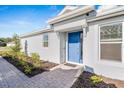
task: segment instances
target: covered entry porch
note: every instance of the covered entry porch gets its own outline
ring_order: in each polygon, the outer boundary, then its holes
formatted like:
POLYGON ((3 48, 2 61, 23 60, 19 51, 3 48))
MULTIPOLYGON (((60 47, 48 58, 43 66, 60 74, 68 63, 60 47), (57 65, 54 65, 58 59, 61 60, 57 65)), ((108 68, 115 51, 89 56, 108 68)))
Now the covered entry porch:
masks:
POLYGON ((60 61, 61 63, 65 63, 66 61, 66 63, 79 64, 83 64, 83 38, 85 37, 86 33, 87 24, 85 18, 84 20, 76 21, 77 23, 74 24, 73 22, 71 25, 66 24, 65 23, 65 27, 63 24, 63 28, 61 28, 57 29, 56 27, 54 28, 56 32, 57 33, 59 34, 60 44, 60 61), (69 26, 67 27, 66 25, 67 25, 69 26))
POLYGON ((64 62, 75 64, 82 64, 83 62, 83 30, 81 31, 80 29, 79 31, 65 32, 60 32, 60 52, 61 50, 60 55, 60 59, 61 63, 66 63, 64 62))
POLYGON ((67 12, 68 10, 68 8, 62 11, 65 11, 61 13, 56 17, 48 21, 48 22, 51 26, 51 27, 54 31, 54 32, 58 33, 59 36, 58 37, 60 40, 60 62, 63 63, 65 62, 77 64, 82 64, 83 62, 83 39, 86 33, 87 23, 87 18, 88 18, 95 15, 94 6, 83 6, 85 7, 77 8, 73 11, 67 12))
POLYGON ((54 30, 58 35, 58 37, 60 41, 60 63, 66 63, 64 62, 68 63, 77 64, 81 64, 82 66, 83 62, 83 39, 85 36, 87 32, 86 30, 87 26, 87 24, 86 19, 82 19, 80 20, 76 20, 76 21, 63 24, 55 24, 54 26, 54 30))

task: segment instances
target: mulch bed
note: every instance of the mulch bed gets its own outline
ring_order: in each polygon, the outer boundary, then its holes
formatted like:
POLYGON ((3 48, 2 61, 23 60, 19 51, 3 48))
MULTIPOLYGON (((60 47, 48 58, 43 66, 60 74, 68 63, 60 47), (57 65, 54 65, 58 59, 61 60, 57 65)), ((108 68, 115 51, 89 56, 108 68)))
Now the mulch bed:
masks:
MULTIPOLYGON (((21 66, 17 64, 18 60, 18 59, 13 60, 11 57, 3 57, 3 58, 13 65, 19 70, 29 77, 32 77, 39 74, 45 72, 43 71, 48 71, 52 68, 58 65, 58 64, 46 61, 41 60, 43 61, 41 61, 42 63, 42 67, 37 69, 35 68, 33 69, 31 74, 25 74, 24 71, 23 66, 21 66)), ((30 65, 33 65, 29 63, 27 63, 30 65)))
POLYGON ((124 88, 124 81, 122 80, 113 79, 103 76, 101 76, 104 81, 104 82, 108 83, 112 83, 116 85, 117 88, 124 88))
MULTIPOLYGON (((103 81, 99 83, 95 84, 90 80, 90 77, 94 75, 96 75, 96 74, 85 71, 79 76, 79 77, 76 81, 72 86, 72 88, 116 88, 116 85, 111 83, 106 83, 103 81)), ((97 74, 97 76, 98 76, 98 75, 97 74)))

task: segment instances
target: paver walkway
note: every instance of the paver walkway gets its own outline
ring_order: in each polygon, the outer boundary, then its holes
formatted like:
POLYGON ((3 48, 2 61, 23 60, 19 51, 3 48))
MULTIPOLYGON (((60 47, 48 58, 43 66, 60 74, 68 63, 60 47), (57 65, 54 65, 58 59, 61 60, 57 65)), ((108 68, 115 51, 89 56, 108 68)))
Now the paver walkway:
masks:
POLYGON ((75 79, 75 75, 77 74, 77 69, 66 69, 58 68, 51 71, 45 72, 42 73, 35 76, 31 78, 28 77, 21 72, 17 69, 13 65, 9 63, 4 59, 1 56, 0 58, 0 87, 7 88, 41 88, 39 87, 44 88, 55 88, 59 87, 57 88, 71 87, 72 84, 74 79, 75 79))

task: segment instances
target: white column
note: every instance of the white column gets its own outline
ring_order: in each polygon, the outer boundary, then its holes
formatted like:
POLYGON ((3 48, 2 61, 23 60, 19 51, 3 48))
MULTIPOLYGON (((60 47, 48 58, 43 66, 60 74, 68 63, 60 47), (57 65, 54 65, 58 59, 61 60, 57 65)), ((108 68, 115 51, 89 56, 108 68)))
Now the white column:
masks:
POLYGON ((83 29, 83 36, 82 45, 83 43, 82 48, 82 53, 83 51, 82 56, 82 60, 84 65, 85 63, 84 60, 85 62, 84 57, 85 57, 84 54, 84 49, 85 43, 85 39, 87 35, 87 30, 85 26, 83 29))
POLYGON ((66 62, 68 62, 68 31, 66 34, 66 62))
POLYGON ((87 31, 85 26, 83 29, 83 38, 84 40, 87 35, 87 31))

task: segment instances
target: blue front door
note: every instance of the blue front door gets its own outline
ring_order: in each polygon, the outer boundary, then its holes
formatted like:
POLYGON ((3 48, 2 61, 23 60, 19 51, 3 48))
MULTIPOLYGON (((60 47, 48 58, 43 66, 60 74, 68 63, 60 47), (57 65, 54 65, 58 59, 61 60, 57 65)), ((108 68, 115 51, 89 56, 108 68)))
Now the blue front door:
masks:
POLYGON ((81 53, 82 55, 81 50, 81 32, 75 32, 71 33, 68 33, 68 61, 73 62, 80 63, 81 61, 81 55, 82 57, 81 53))

